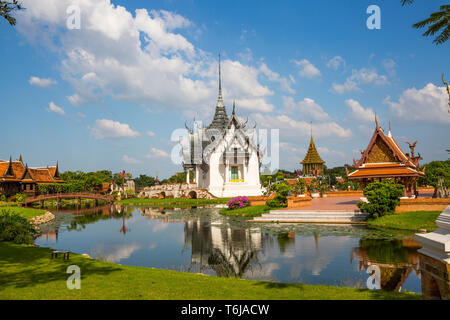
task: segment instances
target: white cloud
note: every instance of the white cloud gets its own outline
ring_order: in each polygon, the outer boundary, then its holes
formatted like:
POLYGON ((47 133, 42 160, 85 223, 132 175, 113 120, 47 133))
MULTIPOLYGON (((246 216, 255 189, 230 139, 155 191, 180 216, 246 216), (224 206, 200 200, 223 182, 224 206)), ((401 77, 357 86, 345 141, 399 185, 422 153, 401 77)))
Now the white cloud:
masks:
POLYGON ((281 89, 291 94, 295 94, 295 90, 291 88, 290 84, 291 85, 289 80, 283 77, 282 77, 277 73, 269 69, 265 63, 262 63, 260 67, 260 71, 271 81, 280 83, 281 89))
POLYGON ((155 148, 151 148, 151 153, 145 156, 148 158, 170 158, 170 155, 166 152, 160 149, 155 148))
POLYGON ((373 84, 377 86, 385 85, 389 83, 385 75, 379 75, 376 70, 372 69, 363 68, 358 70, 352 70, 352 75, 346 79, 345 84, 339 84, 333 83, 332 86, 331 91, 341 94, 348 92, 355 91, 363 91, 357 86, 360 84, 373 84))
MULTIPOLYGON (((174 12, 139 9, 135 11, 135 16, 124 7, 112 4, 109 0, 80 0, 82 27, 80 31, 74 32, 66 28, 66 10, 73 0, 43 0, 39 2, 28 0, 24 0, 23 5, 28 9, 17 13, 19 31, 32 42, 38 42, 47 48, 58 50, 63 58, 60 62, 61 77, 71 84, 74 92, 66 98, 74 105, 80 105, 98 101, 110 97, 114 99, 141 102, 148 105, 181 110, 186 114, 194 112, 205 117, 213 113, 211 106, 217 98, 217 59, 212 55, 194 46, 179 30, 186 31, 194 25, 191 21, 174 12)), ((270 111, 274 108, 267 99, 274 94, 269 88, 261 84, 258 78, 263 72, 258 69, 226 58, 222 65, 224 99, 242 100, 246 108, 257 111, 260 100, 266 111, 270 111)), ((285 89, 289 90, 281 76, 279 81, 285 89)))
POLYGON ((349 99, 344 102, 348 105, 347 106, 351 109, 351 117, 356 120, 369 122, 374 121, 375 117, 375 115, 372 109, 371 108, 367 108, 367 109, 362 106, 361 106, 359 102, 353 99, 349 99))
POLYGON ((50 102, 49 107, 45 109, 49 112, 56 113, 60 115, 65 115, 65 111, 60 107, 54 104, 54 102, 50 102))
POLYGON ((134 158, 130 157, 127 155, 123 155, 122 159, 125 163, 130 164, 140 164, 141 162, 141 161, 134 158))
POLYGON ((341 66, 345 66, 346 64, 345 60, 341 57, 340 56, 336 56, 334 57, 328 61, 327 66, 329 68, 331 68, 335 70, 338 70, 341 66))
POLYGON ((41 78, 33 76, 31 78, 30 76, 29 82, 31 85, 38 86, 43 88, 47 88, 57 83, 56 81, 50 78, 41 78))
POLYGON ((388 74, 391 76, 394 76, 396 73, 395 69, 396 65, 396 62, 392 59, 388 58, 390 59, 384 59, 382 62, 383 66, 388 74))
POLYGON ((105 119, 100 120, 96 120, 95 126, 91 130, 91 134, 97 139, 110 139, 128 137, 135 137, 139 136, 139 132, 132 130, 128 124, 125 124, 111 120, 105 119))
POLYGON ((315 67, 311 62, 306 59, 304 59, 299 61, 295 60, 291 61, 295 64, 300 68, 299 75, 303 77, 310 78, 317 77, 315 76, 320 76, 321 74, 320 70, 315 67))
MULTIPOLYGON (((255 113, 251 115, 258 125, 258 128, 276 129, 280 129, 280 135, 287 137, 298 139, 299 136, 310 136, 311 124, 308 122, 303 120, 297 121, 284 114, 276 116, 258 113, 255 113)), ((319 123, 313 123, 313 127, 314 137, 323 138, 321 137, 330 138, 338 138, 345 139, 352 136, 351 130, 342 128, 341 126, 334 122, 323 122, 319 123)))
POLYGON ((155 133, 152 131, 149 130, 146 132, 147 136, 151 136, 151 137, 155 136, 155 133))
POLYGON ((389 96, 384 101, 390 108, 391 112, 406 122, 410 121, 449 124, 450 122, 450 117, 448 113, 448 96, 445 87, 439 87, 429 82, 424 88, 420 89, 413 88, 405 90, 400 96, 399 100, 396 102, 391 101, 389 96))
POLYGON ((292 97, 283 97, 283 103, 286 108, 289 112, 299 113, 304 118, 312 119, 316 120, 321 121, 329 120, 329 116, 323 109, 323 108, 312 99, 306 97, 303 101, 295 102, 292 97))

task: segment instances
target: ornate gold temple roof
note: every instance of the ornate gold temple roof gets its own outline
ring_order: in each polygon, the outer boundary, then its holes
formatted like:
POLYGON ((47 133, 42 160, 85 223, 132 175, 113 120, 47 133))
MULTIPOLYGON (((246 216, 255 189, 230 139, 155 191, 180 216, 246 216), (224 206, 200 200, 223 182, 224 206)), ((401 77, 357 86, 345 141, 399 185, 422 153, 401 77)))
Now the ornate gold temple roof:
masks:
POLYGON ((320 156, 315 146, 312 134, 311 133, 311 138, 309 147, 306 155, 304 159, 301 163, 302 164, 323 164, 325 163, 320 156))

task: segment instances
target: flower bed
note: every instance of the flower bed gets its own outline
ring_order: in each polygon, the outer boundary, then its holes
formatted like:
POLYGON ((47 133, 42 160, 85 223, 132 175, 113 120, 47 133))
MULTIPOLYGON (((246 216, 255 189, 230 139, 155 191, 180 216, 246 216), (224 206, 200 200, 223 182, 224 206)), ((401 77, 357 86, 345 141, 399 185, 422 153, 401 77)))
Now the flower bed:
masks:
POLYGON ((234 197, 236 198, 232 198, 227 204, 229 210, 239 209, 244 208, 250 206, 250 200, 246 197, 234 197))

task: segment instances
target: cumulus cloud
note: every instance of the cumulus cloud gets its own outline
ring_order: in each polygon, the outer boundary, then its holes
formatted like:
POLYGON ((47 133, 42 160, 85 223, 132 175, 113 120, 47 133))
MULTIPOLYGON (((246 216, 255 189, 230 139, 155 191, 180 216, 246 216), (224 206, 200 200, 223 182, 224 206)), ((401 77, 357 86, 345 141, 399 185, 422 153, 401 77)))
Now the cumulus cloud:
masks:
POLYGON ((390 83, 385 75, 379 75, 375 69, 362 68, 358 70, 354 69, 351 76, 347 78, 344 84, 340 84, 334 83, 332 85, 331 91, 341 94, 348 92, 355 91, 363 91, 357 85, 364 84, 372 84, 377 86, 381 86, 390 83))
POLYGON ((56 81, 50 78, 40 78, 35 76, 31 76, 33 77, 30 77, 29 82, 31 85, 38 86, 43 88, 47 88, 57 83, 56 81))
POLYGON ((49 112, 55 113, 60 115, 64 115, 66 114, 64 110, 60 107, 54 104, 54 102, 50 102, 49 106, 45 109, 49 112))
POLYGON ((398 117, 405 121, 416 121, 433 123, 448 124, 450 123, 450 118, 448 112, 448 96, 445 87, 438 87, 431 83, 430 83, 421 89, 412 88, 404 91, 397 102, 391 101, 390 97, 388 97, 383 101, 390 107, 390 111, 398 117))
POLYGON ((346 64, 345 60, 340 56, 336 56, 334 57, 328 61, 327 66, 327 67, 332 69, 337 70, 342 66, 345 66, 346 64))
MULTIPOLYGON (((281 115, 270 115, 258 113, 254 113, 250 116, 257 122, 259 128, 276 129, 280 129, 280 136, 298 139, 299 136, 310 136, 311 125, 309 122, 302 120, 296 120, 285 114, 281 115)), ((352 136, 351 130, 343 128, 338 124, 334 122, 328 121, 329 122, 313 123, 313 128, 314 136, 320 138, 324 137, 327 138, 339 138, 344 139, 352 136)))
POLYGON ((357 101, 353 99, 349 99, 345 101, 345 102, 350 109, 351 111, 351 117, 356 120, 369 122, 374 121, 375 115, 372 109, 370 108, 365 108, 357 101))
MULTIPOLYGON (((81 105, 102 100, 109 97, 119 100, 142 102, 149 105, 181 110, 186 113, 195 113, 207 116, 213 112, 211 106, 217 97, 217 60, 210 54, 194 46, 180 31, 194 28, 194 24, 183 16, 169 11, 137 9, 134 15, 123 6, 112 4, 110 0, 80 0, 82 26, 76 33, 66 28, 66 10, 73 0, 46 0, 38 1, 24 0, 23 5, 28 9, 18 13, 18 30, 31 41, 39 43, 48 48, 60 51, 63 58, 59 61, 62 78, 70 83, 74 92, 66 98, 74 105, 81 105)), ((258 81, 263 71, 236 61, 225 59, 222 66, 224 98, 242 100, 245 108, 257 111, 262 102, 265 111, 270 111, 274 108, 267 99, 274 93, 258 81)), ((289 90, 286 81, 280 76, 275 81, 279 82, 285 90, 289 90)))
POLYGON ((262 63, 260 67, 260 71, 271 81, 272 81, 280 83, 281 89, 291 94, 295 94, 295 90, 291 88, 291 84, 289 80, 283 77, 282 77, 277 73, 269 69, 265 63, 262 63))
POLYGON ((151 137, 155 136, 155 133, 152 131, 148 130, 146 133, 148 137, 149 136, 151 137))
POLYGON ((306 98, 303 100, 296 103, 292 97, 283 97, 283 103, 287 110, 290 112, 300 113, 303 117, 316 120, 321 121, 329 120, 329 116, 323 109, 323 108, 312 99, 306 98))
POLYGON ((292 62, 299 67, 299 75, 303 77, 310 78, 316 77, 321 75, 321 74, 320 70, 315 67, 311 62, 306 59, 303 59, 299 61, 297 60, 293 60, 292 62))
POLYGON ((152 149, 151 147, 151 153, 145 156, 148 158, 170 158, 170 155, 166 152, 164 150, 158 149, 153 147, 152 149))
POLYGON ((96 120, 95 124, 93 128, 91 128, 91 135, 98 139, 111 139, 129 137, 135 137, 140 136, 138 132, 131 129, 129 125, 111 120, 105 119, 96 120))
POLYGON ((140 164, 141 162, 140 160, 130 157, 127 155, 123 155, 122 159, 125 163, 130 164, 140 164))

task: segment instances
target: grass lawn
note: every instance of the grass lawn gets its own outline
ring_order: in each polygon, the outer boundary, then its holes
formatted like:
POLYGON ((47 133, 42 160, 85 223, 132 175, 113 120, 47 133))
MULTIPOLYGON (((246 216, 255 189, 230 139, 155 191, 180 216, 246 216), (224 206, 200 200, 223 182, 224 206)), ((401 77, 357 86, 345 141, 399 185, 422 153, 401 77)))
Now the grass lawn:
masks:
POLYGON ((138 205, 150 205, 179 206, 194 206, 214 204, 223 204, 227 203, 230 199, 228 198, 206 199, 201 199, 179 198, 152 199, 143 199, 136 198, 132 199, 124 199, 116 202, 116 203, 138 205))
POLYGON ((221 214, 229 216, 235 216, 252 217, 256 217, 260 216, 265 213, 267 213, 271 210, 277 209, 275 208, 271 208, 265 205, 261 205, 259 206, 252 206, 239 209, 230 210, 227 208, 222 209, 218 212, 221 214))
POLYGON ((45 214, 46 210, 30 208, 20 207, 1 207, 0 209, 0 213, 5 210, 8 210, 13 213, 17 213, 24 217, 28 219, 45 214))
POLYGON ((78 255, 72 254, 69 261, 63 261, 61 256, 57 259, 50 259, 50 249, 15 244, 4 242, 0 244, 0 299, 106 299, 209 299, 213 300, 224 299, 249 300, 286 299, 421 299, 420 295, 409 293, 386 292, 363 289, 316 285, 287 284, 216 277, 157 269, 124 266, 88 259, 78 255), (69 276, 66 272, 68 265, 78 265, 81 270, 81 290, 69 290, 66 286, 66 281, 69 276))
POLYGON ((440 211, 418 211, 414 212, 407 212, 384 216, 380 218, 373 220, 368 220, 367 223, 370 226, 389 228, 396 229, 416 231, 420 229, 425 229, 429 232, 433 231, 437 229, 435 222, 437 218, 441 213, 440 211))

